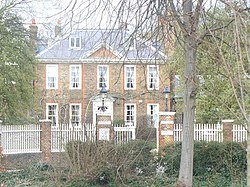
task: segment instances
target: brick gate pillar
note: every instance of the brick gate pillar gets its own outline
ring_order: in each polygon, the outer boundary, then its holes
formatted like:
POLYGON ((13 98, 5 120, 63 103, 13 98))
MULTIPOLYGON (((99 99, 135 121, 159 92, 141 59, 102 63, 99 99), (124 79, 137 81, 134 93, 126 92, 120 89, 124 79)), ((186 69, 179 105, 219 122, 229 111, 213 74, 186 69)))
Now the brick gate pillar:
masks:
POLYGON ((223 142, 231 141, 230 142, 233 140, 233 131, 232 133, 233 128, 234 120, 222 120, 223 130, 223 142))
POLYGON ((157 150, 158 152, 161 148, 163 146, 168 143, 170 143, 174 142, 174 118, 175 112, 159 112, 159 120, 158 135, 157 146, 157 150))
POLYGON ((47 163, 51 161, 51 120, 40 120, 41 130, 40 144, 42 153, 42 162, 43 162, 47 163))

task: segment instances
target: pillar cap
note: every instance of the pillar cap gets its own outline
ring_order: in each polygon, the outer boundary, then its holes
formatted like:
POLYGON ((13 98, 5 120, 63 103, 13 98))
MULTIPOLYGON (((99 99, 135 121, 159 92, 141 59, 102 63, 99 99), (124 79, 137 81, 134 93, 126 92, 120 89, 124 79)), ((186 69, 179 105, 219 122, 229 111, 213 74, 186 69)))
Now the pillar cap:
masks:
POLYGON ((233 120, 222 120, 222 123, 233 123, 235 121, 233 120))
POLYGON ((176 112, 159 112, 159 115, 174 116, 176 112))
POLYGON ((42 123, 43 122, 52 122, 52 120, 47 119, 43 119, 38 121, 42 123))

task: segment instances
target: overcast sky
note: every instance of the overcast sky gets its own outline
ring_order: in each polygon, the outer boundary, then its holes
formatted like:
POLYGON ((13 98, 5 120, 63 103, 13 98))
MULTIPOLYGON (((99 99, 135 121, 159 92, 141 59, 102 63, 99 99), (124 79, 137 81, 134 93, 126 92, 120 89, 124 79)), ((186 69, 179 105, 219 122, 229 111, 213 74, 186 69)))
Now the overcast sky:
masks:
POLYGON ((52 30, 57 23, 59 19, 60 21, 65 33, 69 33, 72 29, 93 28, 108 28, 113 27, 113 23, 117 17, 118 11, 116 8, 118 0, 107 1, 91 0, 81 1, 83 0, 34 0, 28 5, 30 10, 26 13, 21 15, 25 18, 25 23, 30 24, 32 18, 35 18, 37 24, 41 33, 45 35, 51 35, 52 30))
MULTIPOLYGON (((134 19, 142 12, 136 12, 139 3, 146 2, 141 0, 32 0, 26 13, 27 14, 22 14, 25 19, 25 23, 31 23, 31 19, 35 18, 41 35, 53 35, 55 25, 59 19, 63 28, 63 32, 67 34, 73 29, 77 29, 104 28, 117 28, 121 22, 127 22, 129 26, 133 28, 137 21, 142 18, 134 19), (119 13, 119 20, 118 18, 119 13)), ((210 7, 217 0, 205 0, 207 6, 210 7)), ((143 6, 147 7, 150 1, 146 1, 147 3, 142 4, 139 6, 143 7, 143 6)))

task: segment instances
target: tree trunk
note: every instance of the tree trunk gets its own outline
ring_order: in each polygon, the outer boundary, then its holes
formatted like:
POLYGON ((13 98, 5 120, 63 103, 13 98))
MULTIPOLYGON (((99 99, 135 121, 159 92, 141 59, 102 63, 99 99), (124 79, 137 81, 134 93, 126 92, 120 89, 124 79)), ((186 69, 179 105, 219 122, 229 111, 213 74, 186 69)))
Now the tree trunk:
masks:
POLYGON ((187 187, 192 187, 193 171, 193 160, 194 138, 194 130, 195 108, 196 94, 197 90, 196 79, 196 63, 197 41, 197 32, 196 34, 198 14, 196 18, 193 11, 193 4, 192 0, 183 1, 183 24, 182 31, 184 38, 185 58, 184 81, 185 79, 184 96, 184 106, 183 113, 184 111, 183 130, 183 136, 180 167, 179 178, 176 186, 187 187))
POLYGON ((247 186, 250 186, 250 130, 249 132, 250 127, 250 123, 248 121, 247 130, 247 186))
POLYGON ((194 141, 193 143, 194 135, 194 123, 195 111, 196 89, 196 52, 197 48, 195 44, 195 40, 192 37, 188 36, 185 40, 185 72, 184 74, 185 78, 184 101, 184 110, 183 133, 183 139, 182 144, 181 159, 178 184, 181 186, 190 187, 192 186, 193 166, 193 149, 194 141))

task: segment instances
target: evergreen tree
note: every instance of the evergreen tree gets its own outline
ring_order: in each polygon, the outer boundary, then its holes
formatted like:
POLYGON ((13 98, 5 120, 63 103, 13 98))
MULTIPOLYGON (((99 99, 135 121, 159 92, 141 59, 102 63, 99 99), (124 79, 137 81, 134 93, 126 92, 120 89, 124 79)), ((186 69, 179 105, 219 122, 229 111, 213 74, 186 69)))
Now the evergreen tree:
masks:
POLYGON ((32 106, 33 100, 33 88, 34 70, 33 66, 35 62, 34 54, 31 48, 29 40, 29 36, 22 24, 20 18, 13 14, 8 12, 3 12, 0 16, 0 80, 0 116, 3 120, 7 121, 27 118, 32 106))

